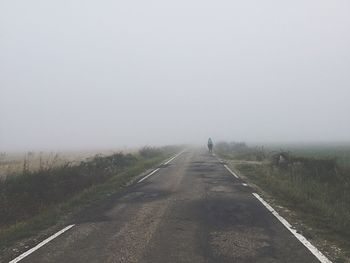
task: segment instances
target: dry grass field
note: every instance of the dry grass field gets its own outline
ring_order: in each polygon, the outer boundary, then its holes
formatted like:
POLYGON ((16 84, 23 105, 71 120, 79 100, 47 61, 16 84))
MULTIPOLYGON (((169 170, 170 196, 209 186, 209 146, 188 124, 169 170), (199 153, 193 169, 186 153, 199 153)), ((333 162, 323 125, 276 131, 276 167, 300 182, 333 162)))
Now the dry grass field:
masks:
MULTIPOLYGON (((97 155, 107 156, 112 154, 116 152, 120 152, 120 149, 116 149, 112 150, 101 150, 79 151, 51 152, 37 152, 33 151, 17 153, 0 152, 0 179, 4 179, 8 176, 19 174, 25 171, 30 172, 35 172, 41 170, 45 170, 50 169, 69 164, 70 165, 78 165, 80 162, 85 161, 97 155)), ((123 152, 128 153, 136 152, 138 150, 132 149, 124 149, 123 152)))

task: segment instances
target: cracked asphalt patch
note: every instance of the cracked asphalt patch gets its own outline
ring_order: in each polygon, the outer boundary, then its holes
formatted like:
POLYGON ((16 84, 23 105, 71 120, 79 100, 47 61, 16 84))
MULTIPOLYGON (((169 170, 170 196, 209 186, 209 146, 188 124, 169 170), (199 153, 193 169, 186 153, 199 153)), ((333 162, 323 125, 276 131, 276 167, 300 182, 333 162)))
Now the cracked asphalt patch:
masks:
POLYGON ((210 233, 210 245, 212 246, 213 252, 219 256, 229 257, 236 258, 253 258, 260 254, 263 249, 269 247, 268 236, 263 229, 259 228, 244 228, 227 231, 217 231, 210 233))

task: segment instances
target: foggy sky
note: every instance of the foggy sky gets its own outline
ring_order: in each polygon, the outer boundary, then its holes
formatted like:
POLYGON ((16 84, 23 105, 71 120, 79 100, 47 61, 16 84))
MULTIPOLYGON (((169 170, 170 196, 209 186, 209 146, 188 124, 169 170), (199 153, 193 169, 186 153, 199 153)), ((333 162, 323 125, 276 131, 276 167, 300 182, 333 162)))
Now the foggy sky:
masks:
POLYGON ((278 0, 210 1, 206 0, 106 1, 69 0, 65 1, 20 1, 0 0, 0 150, 70 149, 115 147, 205 142, 210 135, 214 140, 259 141, 350 141, 350 2, 335 0, 310 0, 282 1, 278 0))

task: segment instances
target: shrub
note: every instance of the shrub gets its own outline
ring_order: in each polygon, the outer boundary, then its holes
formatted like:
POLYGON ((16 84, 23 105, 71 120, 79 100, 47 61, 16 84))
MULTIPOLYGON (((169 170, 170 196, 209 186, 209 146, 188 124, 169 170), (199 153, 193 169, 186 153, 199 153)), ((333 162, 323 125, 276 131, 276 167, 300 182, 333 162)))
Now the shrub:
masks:
POLYGON ((139 150, 140 157, 141 156, 147 158, 153 157, 161 153, 163 151, 159 148, 154 147, 146 146, 139 150))

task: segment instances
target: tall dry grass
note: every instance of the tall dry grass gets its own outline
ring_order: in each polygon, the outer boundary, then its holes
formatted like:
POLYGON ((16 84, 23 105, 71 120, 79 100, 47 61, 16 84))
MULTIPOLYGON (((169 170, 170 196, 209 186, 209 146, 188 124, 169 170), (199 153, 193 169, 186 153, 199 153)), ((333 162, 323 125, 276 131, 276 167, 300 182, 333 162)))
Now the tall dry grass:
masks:
MULTIPOLYGON (((61 166, 67 164, 73 165, 77 165, 81 162, 93 158, 96 154, 100 154, 104 156, 112 155, 116 150, 94 150, 96 151, 91 150, 92 151, 77 151, 55 152, 44 152, 42 151, 38 152, 32 151, 17 153, 10 153, 4 152, 0 153, 0 180, 5 178, 9 176, 15 175, 21 173, 25 171, 30 172, 34 172, 42 170, 46 170, 61 166)), ((122 151, 128 153, 133 153, 138 151, 134 149, 131 151, 122 151)))

